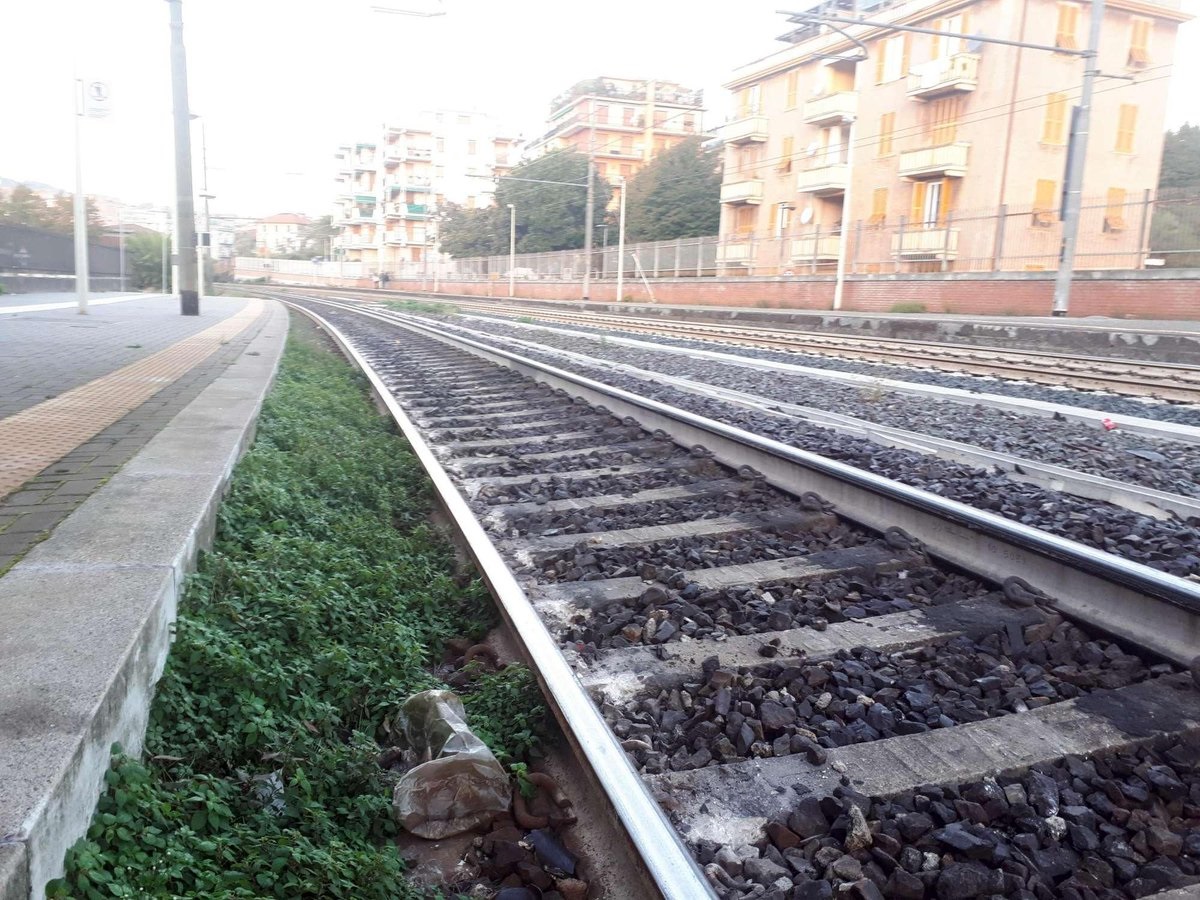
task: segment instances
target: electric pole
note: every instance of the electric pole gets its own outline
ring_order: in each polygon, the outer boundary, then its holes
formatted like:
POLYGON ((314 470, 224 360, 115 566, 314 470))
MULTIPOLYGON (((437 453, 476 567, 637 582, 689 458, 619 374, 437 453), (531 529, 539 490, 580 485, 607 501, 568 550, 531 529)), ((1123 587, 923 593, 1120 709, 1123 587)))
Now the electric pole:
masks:
POLYGON ((178 245, 175 249, 178 261, 180 308, 181 314, 187 316, 199 315, 198 275, 194 211, 186 57, 183 39, 183 26, 181 0, 167 0, 170 12, 172 81, 176 177, 178 245))

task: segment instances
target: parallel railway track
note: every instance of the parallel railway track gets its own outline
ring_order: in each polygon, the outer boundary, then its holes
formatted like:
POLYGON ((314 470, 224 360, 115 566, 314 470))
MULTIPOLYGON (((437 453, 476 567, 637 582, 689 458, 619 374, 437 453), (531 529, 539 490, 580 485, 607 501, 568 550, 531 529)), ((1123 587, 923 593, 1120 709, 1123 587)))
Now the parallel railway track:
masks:
MULTIPOLYGON (((707 323, 593 312, 584 313, 558 310, 504 300, 478 300, 456 297, 448 301, 468 312, 590 328, 603 328, 723 344, 883 363, 1020 380, 1038 384, 1060 386, 1185 403, 1200 403, 1200 369, 1192 365, 976 346, 929 341, 841 336, 821 332, 720 323, 707 323)), ((357 295, 372 300, 401 296, 393 292, 364 292, 357 295)), ((338 296, 353 296, 354 291, 335 291, 338 296)))
MULTIPOLYGON (((1200 647, 1200 586, 437 327, 418 318, 273 291, 325 327, 364 371, 417 451, 586 766, 605 791, 630 841, 645 889, 670 898, 823 896, 818 881, 847 896, 947 896, 985 869, 1000 896, 1082 896, 1054 853, 1059 817, 1040 808, 1034 844, 1002 831, 1019 819, 996 799, 986 817, 1009 852, 1027 860, 1009 867, 979 843, 989 777, 1112 753, 1134 747, 1157 766, 1187 758, 1188 741, 1200 733, 1200 694, 1188 669, 1200 647), (918 813, 942 796, 941 831, 917 834, 894 816, 918 813), (953 797, 921 785, 983 784, 953 797)), ((1200 869, 1178 852, 1162 865, 1143 841, 1142 861, 1093 896, 1126 896, 1200 879, 1200 869)), ((1176 826, 1200 828, 1200 791, 1171 808, 1176 826)), ((1164 812, 1151 801, 1133 800, 1141 820, 1164 812)), ((1103 853, 1071 849, 1076 867, 1103 853)))

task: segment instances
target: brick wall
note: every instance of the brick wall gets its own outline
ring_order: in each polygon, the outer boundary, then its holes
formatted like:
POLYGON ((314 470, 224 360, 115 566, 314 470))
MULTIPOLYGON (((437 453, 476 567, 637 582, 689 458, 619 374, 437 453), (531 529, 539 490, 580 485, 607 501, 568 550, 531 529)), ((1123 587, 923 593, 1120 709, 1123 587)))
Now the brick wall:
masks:
MULTIPOLYGON (((846 281, 842 306, 845 310, 887 313, 900 303, 923 304, 926 312, 979 315, 1048 315, 1054 298, 1052 279, 987 280, 981 279, 957 279, 938 281, 893 280, 883 281, 846 281)), ((1200 319, 1200 279, 1114 280, 1088 279, 1074 282, 1069 312, 1073 316, 1105 316, 1156 319, 1200 319)), ((661 304, 828 310, 832 305, 834 285, 828 281, 740 281, 706 279, 693 281, 668 281, 652 284, 655 299, 661 304)), ((581 290, 579 283, 528 281, 517 284, 517 296, 538 299, 580 300, 581 290)), ((507 298, 507 283, 473 282, 441 282, 441 293, 507 298)), ((597 282, 590 291, 592 300, 615 301, 615 284, 597 282)), ((642 284, 625 285, 624 295, 637 303, 651 300, 642 284)), ((389 287, 396 290, 421 290, 421 281, 391 283, 389 287)))

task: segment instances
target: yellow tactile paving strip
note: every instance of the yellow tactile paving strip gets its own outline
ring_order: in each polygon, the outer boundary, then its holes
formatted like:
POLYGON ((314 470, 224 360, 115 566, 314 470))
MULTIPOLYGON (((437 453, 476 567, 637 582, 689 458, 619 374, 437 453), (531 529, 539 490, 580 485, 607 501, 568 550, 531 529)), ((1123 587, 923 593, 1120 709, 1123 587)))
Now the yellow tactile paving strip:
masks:
POLYGON ((31 478, 145 402, 209 356, 252 324, 263 312, 263 301, 250 300, 242 310, 221 322, 145 358, 4 419, 0 420, 0 497, 10 494, 31 478))

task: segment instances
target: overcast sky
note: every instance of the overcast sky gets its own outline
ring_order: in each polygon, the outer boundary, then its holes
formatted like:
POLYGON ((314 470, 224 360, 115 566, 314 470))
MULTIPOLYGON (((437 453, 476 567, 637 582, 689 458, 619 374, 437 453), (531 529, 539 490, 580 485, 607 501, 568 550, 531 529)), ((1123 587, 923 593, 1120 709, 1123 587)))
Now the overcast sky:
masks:
MULTIPOLYGON (((332 0, 183 0, 192 111, 205 116, 213 212, 260 216, 284 210, 323 214, 332 202, 333 150, 339 142, 374 137, 383 121, 399 121, 420 109, 445 108, 489 112, 528 138, 541 133, 550 99, 579 79, 601 75, 672 80, 705 90, 709 125, 723 121, 728 100, 720 86, 734 67, 784 47, 774 39, 787 28, 775 10, 790 5, 780 0, 608 0, 600 5, 551 0, 332 0), (371 12, 371 5, 446 11, 445 17, 420 18, 371 12)), ((74 183, 72 146, 73 72, 111 82, 114 112, 108 119, 85 121, 85 190, 135 202, 167 202, 172 190, 168 5, 162 0, 7 0, 0 16, 6 38, 0 68, 0 176, 51 183, 69 189, 74 183)), ((1200 121, 1200 22, 1181 27, 1167 125, 1200 121)), ((1200 0, 1183 0, 1185 10, 1196 13, 1200 0)), ((199 128, 193 131, 199 168, 199 128)))

